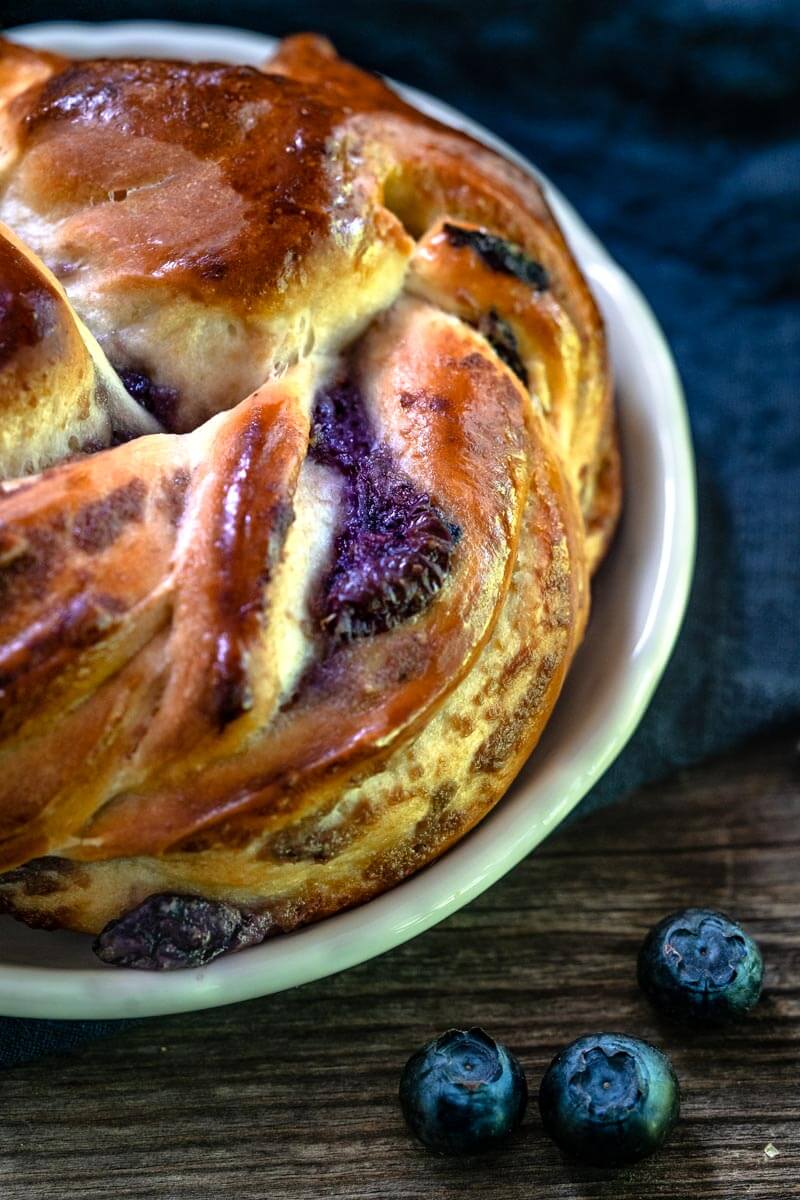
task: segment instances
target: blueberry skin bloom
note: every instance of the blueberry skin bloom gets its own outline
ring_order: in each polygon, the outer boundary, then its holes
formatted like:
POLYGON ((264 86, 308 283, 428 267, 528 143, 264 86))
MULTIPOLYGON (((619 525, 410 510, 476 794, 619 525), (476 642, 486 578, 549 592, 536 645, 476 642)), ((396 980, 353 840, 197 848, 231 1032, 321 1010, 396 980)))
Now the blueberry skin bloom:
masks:
POLYGON ((646 937, 638 956, 638 980, 641 988, 655 1006, 669 1016, 696 1022, 719 1023, 743 1016, 755 1005, 760 996, 763 979, 763 961, 757 945, 740 927, 723 914, 706 909, 690 908, 667 917, 655 926, 646 937))
POLYGON ((581 1037, 562 1050, 552 1061, 542 1081, 539 1096, 540 1111, 545 1131, 565 1153, 585 1163, 600 1166, 619 1166, 634 1162, 654 1152, 663 1144, 676 1122, 679 1112, 679 1084, 670 1062, 659 1050, 645 1042, 620 1034, 598 1034, 581 1037))
POLYGON ((400 1101, 405 1118, 411 1130, 427 1148, 443 1154, 474 1154, 490 1150, 504 1141, 520 1124, 526 1107, 528 1092, 524 1071, 515 1056, 481 1029, 474 1028, 467 1031, 452 1029, 420 1048, 407 1062, 400 1080, 400 1101))

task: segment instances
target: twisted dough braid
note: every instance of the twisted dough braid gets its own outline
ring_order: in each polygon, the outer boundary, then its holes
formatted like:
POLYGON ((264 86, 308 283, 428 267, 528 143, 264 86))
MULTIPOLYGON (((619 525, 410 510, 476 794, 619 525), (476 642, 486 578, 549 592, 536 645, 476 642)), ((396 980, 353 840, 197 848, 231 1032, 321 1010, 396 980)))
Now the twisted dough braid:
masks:
POLYGON ((501 797, 543 730, 587 621, 589 576, 607 549, 619 506, 619 471, 605 343, 598 311, 535 182, 489 150, 415 112, 380 81, 340 61, 325 41, 307 36, 287 40, 266 68, 137 61, 70 62, 3 43, 0 61, 0 647, 0 904, 29 923, 98 932, 101 957, 144 967, 192 964, 359 902, 407 875, 457 841, 501 797))

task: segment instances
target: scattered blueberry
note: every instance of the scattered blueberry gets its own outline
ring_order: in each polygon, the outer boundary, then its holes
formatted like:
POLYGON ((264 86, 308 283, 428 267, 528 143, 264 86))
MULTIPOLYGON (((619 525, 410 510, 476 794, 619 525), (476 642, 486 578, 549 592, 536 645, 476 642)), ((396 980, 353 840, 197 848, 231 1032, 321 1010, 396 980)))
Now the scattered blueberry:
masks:
POLYGON ((740 927, 723 914, 700 908, 690 908, 666 917, 651 930, 641 948, 638 960, 638 979, 641 988, 655 1006, 670 1016, 704 1022, 720 1022, 744 1015, 757 1003, 761 992, 763 977, 763 961, 757 945, 740 927))
POLYGON ((676 1122, 679 1111, 679 1087, 671 1063, 659 1050, 645 1042, 620 1034, 598 1034, 581 1037, 562 1050, 552 1061, 542 1081, 539 1096, 540 1110, 545 1131, 564 1152, 588 1164, 603 1166, 619 1166, 636 1161, 652 1153, 662 1145, 676 1122))
POLYGON ((505 1140, 521 1123, 528 1097, 527 1081, 521 1065, 502 1043, 497 1042, 479 1027, 467 1031, 451 1029, 425 1045, 409 1059, 400 1078, 400 1102, 410 1130, 430 1149, 445 1154, 473 1154, 492 1149, 505 1140))

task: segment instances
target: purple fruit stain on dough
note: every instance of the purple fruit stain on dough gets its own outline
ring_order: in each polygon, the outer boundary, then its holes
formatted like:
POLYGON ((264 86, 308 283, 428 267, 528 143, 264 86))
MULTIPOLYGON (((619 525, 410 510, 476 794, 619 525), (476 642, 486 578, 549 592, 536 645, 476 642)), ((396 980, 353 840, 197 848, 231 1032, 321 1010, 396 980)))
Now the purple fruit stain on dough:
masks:
POLYGON ((165 970, 200 967, 219 956, 262 942, 270 931, 271 923, 267 916, 247 912, 227 903, 194 896, 174 894, 157 894, 149 897, 128 913, 106 925, 93 944, 94 953, 105 963, 142 969, 165 970))
POLYGON ((445 582, 455 547, 461 532, 459 526, 447 521, 426 492, 421 492, 395 462, 388 448, 376 442, 357 389, 350 383, 327 388, 317 399, 312 424, 310 453, 313 459, 339 471, 346 478, 345 517, 336 539, 334 564, 324 582, 318 610, 323 628, 337 643, 386 631, 424 610, 445 582))

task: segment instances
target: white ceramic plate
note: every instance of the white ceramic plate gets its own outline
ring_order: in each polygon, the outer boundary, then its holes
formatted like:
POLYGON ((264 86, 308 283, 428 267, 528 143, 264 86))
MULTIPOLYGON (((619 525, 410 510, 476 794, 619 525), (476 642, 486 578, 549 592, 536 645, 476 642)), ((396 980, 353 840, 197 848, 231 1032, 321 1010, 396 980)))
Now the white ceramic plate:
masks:
MULTIPOLYGON (((221 1005, 279 991, 339 971, 383 952, 424 931, 477 896, 523 858, 578 803, 621 751, 643 714, 675 642, 685 608, 694 560, 696 513, 693 455, 681 386, 666 341, 644 299, 556 189, 544 179, 548 196, 607 320, 619 402, 627 501, 619 535, 597 586, 589 629, 544 738, 506 798, 483 823, 440 860, 389 892, 356 909, 197 970, 155 974, 105 967, 92 956, 89 939, 74 934, 34 932, 7 919, 0 922, 0 1014, 45 1018, 105 1018, 153 1015, 221 1005)), ((271 38, 226 28, 155 22, 95 24, 61 23, 34 25, 10 31, 17 41, 78 56, 146 55, 259 64, 275 45, 271 38)), ((443 121, 461 127, 531 170, 512 150, 453 110, 415 90, 401 89, 414 104, 443 121)))

